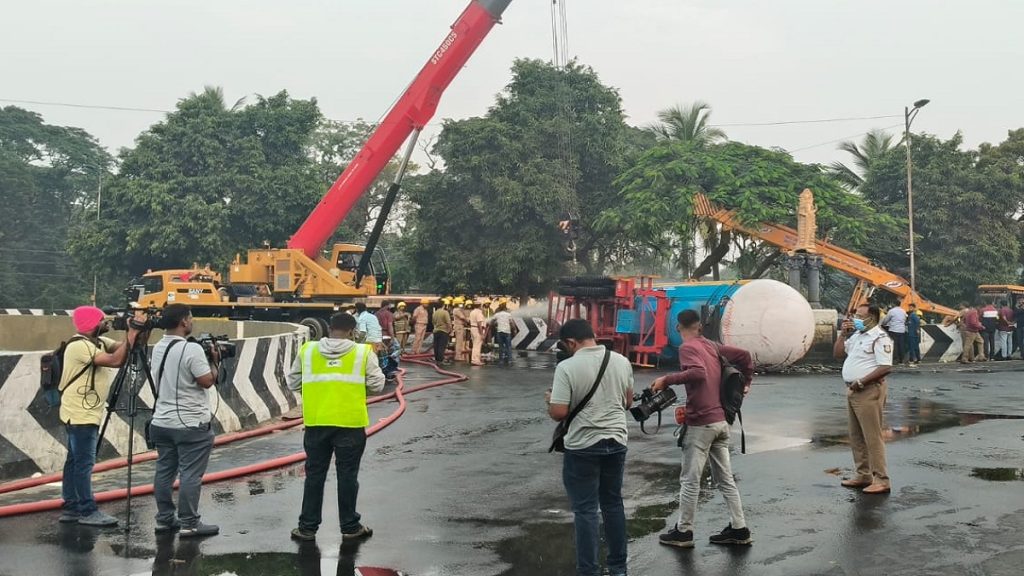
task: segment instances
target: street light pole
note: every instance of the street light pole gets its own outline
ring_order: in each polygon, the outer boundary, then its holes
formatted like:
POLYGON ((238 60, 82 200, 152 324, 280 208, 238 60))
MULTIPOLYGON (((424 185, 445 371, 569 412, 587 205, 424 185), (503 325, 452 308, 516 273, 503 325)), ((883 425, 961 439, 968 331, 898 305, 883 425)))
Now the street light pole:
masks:
POLYGON ((925 99, 915 101, 912 108, 905 106, 905 135, 907 178, 907 192, 909 235, 910 279, 912 291, 916 293, 915 237, 914 232, 913 207, 912 176, 912 161, 910 125, 922 107, 928 104, 931 100, 925 99))
MULTIPOLYGON (((102 167, 97 167, 98 171, 97 200, 96 210, 97 222, 98 224, 100 220, 100 214, 102 191, 102 179, 103 171, 102 167)), ((97 299, 98 279, 98 274, 94 271, 94 278, 93 289, 91 297, 91 302, 93 306, 96 306, 97 299)))

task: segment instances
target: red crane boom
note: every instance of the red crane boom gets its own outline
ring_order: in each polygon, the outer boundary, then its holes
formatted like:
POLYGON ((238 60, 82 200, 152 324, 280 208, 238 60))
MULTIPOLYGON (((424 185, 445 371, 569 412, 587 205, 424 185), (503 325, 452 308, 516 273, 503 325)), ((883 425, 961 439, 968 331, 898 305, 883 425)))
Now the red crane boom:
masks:
POLYGON ((363 147, 289 241, 288 248, 301 250, 309 257, 315 259, 325 244, 358 200, 374 181, 404 142, 414 130, 421 130, 434 115, 441 96, 504 12, 511 0, 472 0, 452 26, 450 31, 400 98, 371 135, 363 147))

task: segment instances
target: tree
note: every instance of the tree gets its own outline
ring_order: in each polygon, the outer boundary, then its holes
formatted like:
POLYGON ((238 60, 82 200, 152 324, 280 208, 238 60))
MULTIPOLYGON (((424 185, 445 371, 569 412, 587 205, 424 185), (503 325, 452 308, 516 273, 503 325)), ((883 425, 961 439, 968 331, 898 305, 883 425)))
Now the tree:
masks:
MULTIPOLYGON (((621 193, 619 206, 602 213, 601 224, 622 230, 635 241, 664 250, 674 250, 691 238, 698 224, 693 217, 693 197, 701 192, 714 203, 737 211, 738 216, 744 223, 770 222, 794 226, 799 194, 805 188, 813 189, 818 209, 818 235, 855 250, 866 245, 868 240, 894 234, 896 224, 894 220, 878 213, 859 197, 846 191, 817 165, 796 163, 788 153, 735 142, 706 146, 695 142, 663 141, 650 150, 618 179, 621 193)), ((690 275, 697 278, 708 273, 730 251, 731 235, 723 233, 707 257, 690 275)), ((761 261, 743 263, 746 270, 762 270, 763 258, 778 258, 769 250, 764 250, 761 261)), ((685 254, 680 254, 680 268, 685 268, 685 254)))
POLYGON ((711 106, 707 103, 699 100, 694 102, 688 107, 677 105, 657 112, 659 123, 651 125, 648 130, 660 140, 667 140, 683 142, 691 142, 701 145, 714 144, 727 139, 724 131, 709 124, 711 112, 711 106))
MULTIPOLYGON (((1019 223, 1024 223, 1024 128, 1008 131, 1007 139, 995 147, 987 142, 980 145, 978 166, 984 169, 994 169, 1005 175, 1012 190, 1016 190, 1018 194, 1014 216, 1019 223)), ((1020 253, 1021 275, 1021 282, 1024 282, 1024 225, 1021 225, 1019 236, 1019 244, 1022 248, 1020 253)))
MULTIPOLYGON (((959 133, 947 141, 925 134, 914 134, 913 141, 914 216, 916 239, 916 276, 918 289, 931 299, 947 304, 974 299, 977 284, 1010 282, 1018 278, 1020 223, 1015 217, 1024 190, 1019 179, 989 149, 984 162, 978 151, 961 149, 962 137, 959 133)), ((860 190, 865 199, 886 212, 906 217, 907 211, 905 150, 897 149, 886 153, 873 164, 860 190)), ((905 232, 895 243, 877 255, 892 269, 906 271, 908 258, 903 249, 908 245, 905 232)))
POLYGON ((512 67, 512 79, 485 117, 446 122, 433 150, 446 167, 416 178, 408 194, 416 206, 409 239, 410 257, 425 288, 452 291, 512 292, 521 296, 543 293, 566 268, 567 255, 557 223, 567 214, 579 221, 576 258, 591 273, 599 272, 615 250, 615 230, 595 227, 596 218, 618 199, 614 179, 643 138, 625 125, 617 91, 602 85, 592 69, 574 62, 562 69, 537 60, 517 60, 512 67))
POLYGON ((312 136, 321 116, 314 100, 292 100, 285 91, 246 106, 239 102, 227 108, 220 89, 209 88, 178 102, 177 109, 138 137, 135 148, 120 153, 120 170, 105 191, 103 221, 84 225, 82 232, 71 244, 73 255, 117 277, 160 268, 187 267, 195 262, 225 266, 236 253, 265 243, 281 247, 320 198, 320 188, 309 154, 312 136))
POLYGON ((79 267, 67 254, 68 237, 75 233, 75 223, 83 218, 95 219, 97 183, 107 179, 107 170, 112 160, 93 137, 81 129, 45 124, 41 115, 13 106, 0 108, 0 218, 3 222, 0 232, 0 307, 24 307, 69 308, 86 302, 92 290, 92 271, 87 267, 79 267))
POLYGON ((893 148, 894 144, 894 136, 881 130, 873 130, 866 134, 860 144, 850 141, 843 142, 838 146, 839 150, 849 153, 853 158, 853 164, 852 168, 841 162, 834 162, 830 168, 833 175, 850 190, 857 190, 864 182, 864 177, 870 170, 873 163, 893 148))

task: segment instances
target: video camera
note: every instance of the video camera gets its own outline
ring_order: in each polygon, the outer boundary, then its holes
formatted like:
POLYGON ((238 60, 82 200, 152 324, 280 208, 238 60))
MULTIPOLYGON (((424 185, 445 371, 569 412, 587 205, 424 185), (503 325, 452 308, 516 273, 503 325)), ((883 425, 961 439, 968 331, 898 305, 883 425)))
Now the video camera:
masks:
POLYGON ((230 342, 227 335, 213 335, 209 333, 201 333, 198 338, 190 338, 190 341, 197 343, 202 347, 207 358, 212 360, 214 350, 218 351, 220 359, 234 358, 237 352, 237 347, 235 343, 230 342))
POLYGON ((161 310, 154 307, 142 308, 134 307, 129 304, 127 308, 119 309, 107 308, 103 312, 113 315, 112 326, 113 330, 126 331, 130 327, 145 333, 155 328, 164 328, 160 325, 161 317, 161 310), (143 312, 146 318, 141 321, 135 317, 138 312, 143 312))
POLYGON ((670 386, 656 393, 649 388, 645 389, 640 393, 634 395, 634 402, 638 404, 630 408, 630 412, 633 416, 635 420, 642 423, 656 413, 660 413, 662 410, 676 402, 677 396, 670 386))

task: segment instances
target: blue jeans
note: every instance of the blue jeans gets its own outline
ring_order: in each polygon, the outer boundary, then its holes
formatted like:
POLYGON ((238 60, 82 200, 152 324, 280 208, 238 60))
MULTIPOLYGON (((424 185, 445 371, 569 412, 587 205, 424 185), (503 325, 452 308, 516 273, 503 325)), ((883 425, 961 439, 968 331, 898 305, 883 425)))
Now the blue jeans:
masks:
POLYGON ((68 454, 64 466, 62 484, 63 512, 87 517, 98 509, 92 490, 91 476, 95 462, 99 425, 78 425, 66 424, 68 454))
POLYGON ((579 450, 565 450, 563 465, 563 480, 574 514, 576 558, 576 571, 578 576, 598 576, 601 572, 598 558, 599 540, 599 508, 604 523, 605 537, 608 547, 607 561, 609 572, 612 576, 626 575, 627 541, 625 516, 621 493, 627 448, 612 439, 603 439, 593 445, 579 450))
POLYGON ((512 338, 510 333, 498 332, 497 331, 496 338, 499 349, 499 362, 511 362, 511 344, 512 338))
POLYGON ((364 428, 345 428, 329 426, 310 426, 304 430, 304 447, 306 454, 304 491, 298 525, 301 529, 316 532, 321 524, 325 482, 333 455, 337 474, 337 491, 340 526, 342 532, 356 532, 360 527, 361 517, 356 508, 359 487, 358 474, 366 443, 366 434, 364 428))
POLYGON ((908 361, 913 362, 921 362, 920 341, 920 336, 913 334, 909 334, 907 339, 908 343, 908 361))

